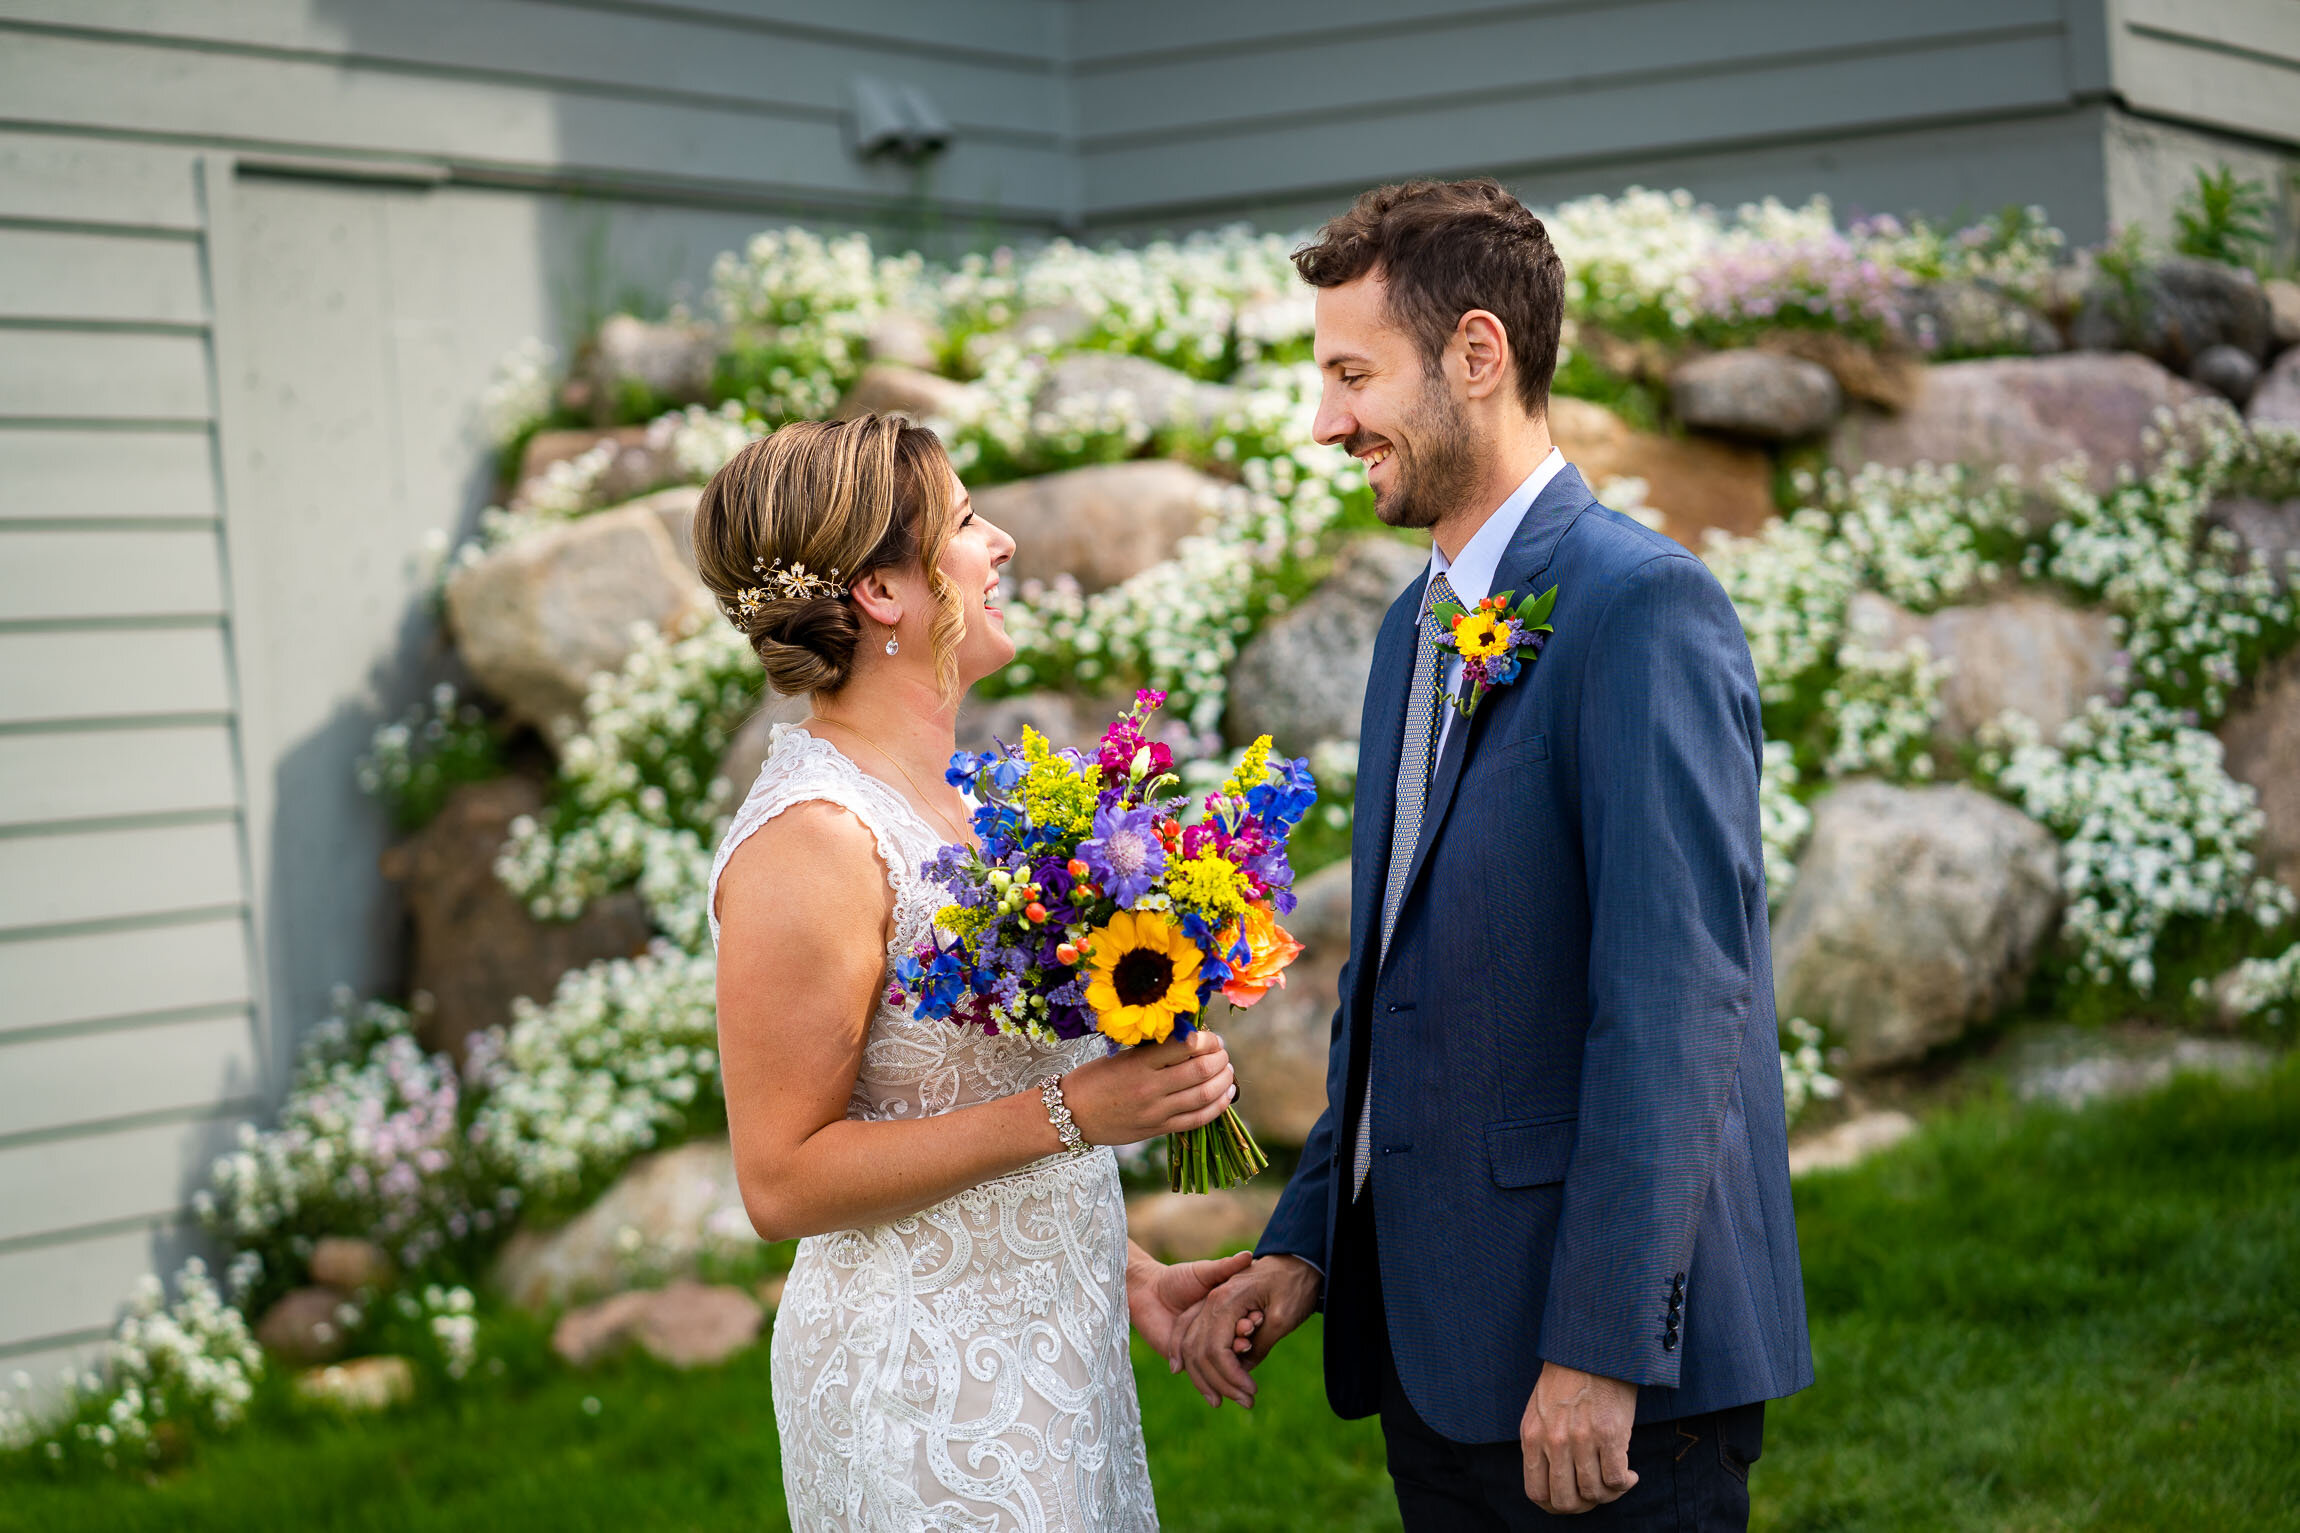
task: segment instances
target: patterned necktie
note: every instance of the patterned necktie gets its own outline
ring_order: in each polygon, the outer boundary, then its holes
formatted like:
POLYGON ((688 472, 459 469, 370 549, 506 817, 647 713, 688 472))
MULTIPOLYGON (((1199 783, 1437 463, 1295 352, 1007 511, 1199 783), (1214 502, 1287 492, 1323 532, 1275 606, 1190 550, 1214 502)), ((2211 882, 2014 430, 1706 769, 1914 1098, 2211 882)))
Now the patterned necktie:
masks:
MULTIPOLYGON (((1422 824, 1443 703, 1439 695, 1440 675, 1436 645, 1445 633, 1435 613, 1439 604, 1458 600, 1444 572, 1430 580, 1421 614, 1420 633, 1394 791, 1395 807, 1385 892, 1380 919, 1376 977, 1384 964, 1422 824)), ((1357 1123, 1353 1159, 1353 1198, 1362 1195, 1370 1172, 1372 1075, 1370 1047, 1369 1065, 1357 1123)))

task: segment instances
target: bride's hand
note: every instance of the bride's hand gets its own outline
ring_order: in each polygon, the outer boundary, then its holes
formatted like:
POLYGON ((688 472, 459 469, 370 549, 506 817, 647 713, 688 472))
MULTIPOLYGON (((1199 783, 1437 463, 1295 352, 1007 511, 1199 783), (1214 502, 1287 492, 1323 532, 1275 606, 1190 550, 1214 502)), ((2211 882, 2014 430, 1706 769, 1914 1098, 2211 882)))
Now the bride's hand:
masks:
POLYGON ((1098 1145, 1131 1144, 1208 1124, 1220 1116, 1234 1092, 1234 1073, 1218 1035, 1199 1030, 1157 1045, 1132 1047, 1073 1069, 1060 1080, 1064 1101, 1086 1142, 1098 1145))
POLYGON ((1131 1320, 1146 1342, 1174 1366, 1179 1357, 1183 1332, 1197 1307, 1211 1291, 1246 1269, 1253 1259, 1248 1251, 1224 1259, 1162 1264, 1130 1241, 1126 1276, 1131 1320))

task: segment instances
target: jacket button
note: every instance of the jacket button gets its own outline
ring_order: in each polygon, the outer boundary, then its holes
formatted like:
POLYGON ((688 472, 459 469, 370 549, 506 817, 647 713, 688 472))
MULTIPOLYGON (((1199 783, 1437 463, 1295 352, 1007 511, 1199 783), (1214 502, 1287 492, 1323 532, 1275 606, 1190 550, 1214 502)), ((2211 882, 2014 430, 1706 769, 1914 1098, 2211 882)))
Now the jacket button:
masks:
POLYGON ((1677 1333, 1672 1331, 1664 1335, 1662 1344, 1665 1351, 1673 1350, 1677 1342, 1677 1333))

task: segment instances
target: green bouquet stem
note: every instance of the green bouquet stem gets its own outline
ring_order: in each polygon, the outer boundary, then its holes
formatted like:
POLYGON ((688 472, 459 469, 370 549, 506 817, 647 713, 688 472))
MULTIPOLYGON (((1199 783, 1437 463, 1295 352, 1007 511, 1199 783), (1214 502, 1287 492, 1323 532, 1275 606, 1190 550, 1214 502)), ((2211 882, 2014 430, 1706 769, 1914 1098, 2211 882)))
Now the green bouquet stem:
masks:
POLYGON ((1170 1187, 1175 1192, 1207 1193, 1246 1182, 1268 1167, 1269 1160, 1233 1107, 1225 1109, 1220 1119, 1197 1128, 1168 1136, 1170 1187))

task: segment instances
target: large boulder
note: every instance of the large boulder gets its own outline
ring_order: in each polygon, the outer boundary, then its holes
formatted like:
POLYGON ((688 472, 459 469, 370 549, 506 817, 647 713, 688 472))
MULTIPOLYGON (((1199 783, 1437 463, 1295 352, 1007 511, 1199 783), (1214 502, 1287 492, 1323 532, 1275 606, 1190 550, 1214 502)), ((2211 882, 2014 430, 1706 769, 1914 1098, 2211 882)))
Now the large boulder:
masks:
POLYGON ((312 1285, 291 1290, 272 1303, 254 1327, 255 1338, 272 1354, 299 1364, 322 1364, 339 1357, 347 1345, 349 1327, 356 1323, 358 1314, 342 1291, 323 1285, 312 1285))
POLYGON ((1777 442, 1819 434, 1833 424, 1843 409, 1843 392, 1829 371, 1813 362, 1752 349, 1716 352, 1684 363, 1669 378, 1673 413, 1689 428, 1777 442))
POLYGON ((2051 354, 2064 349, 2061 335, 2046 314, 1991 288, 1970 282, 1927 283, 1907 290, 1899 300, 1901 327, 1915 345, 1926 353, 1946 360, 1978 356, 2051 354))
POLYGON ((2012 807, 1960 784, 1907 789, 1872 781, 1856 781, 1837 787, 1815 803, 1812 835, 1773 930, 1777 1010, 1823 1024, 1843 1046, 1848 1067, 1861 1072, 1916 1061, 2017 999, 2060 910, 2059 851, 2049 831, 2012 807))
POLYGON ((1848 626, 1878 649, 1897 650, 1911 637, 1919 638, 1951 668, 1941 684, 1939 736, 1952 743, 1970 740, 1987 723, 2009 708, 2034 720, 2048 739, 2082 710, 2086 700, 2109 691, 2120 649, 2109 614, 2075 607, 2053 595, 2034 591, 2015 591, 1978 604, 1946 608, 1919 618, 1871 591, 1857 594, 1847 611, 1848 626))
POLYGON ((2271 309, 2271 345, 2278 352, 2300 345, 2300 281, 2280 278, 2264 282, 2263 289, 2271 309))
POLYGON ((596 411, 614 413, 635 405, 647 409, 705 401, 710 397, 723 337, 714 325, 689 321, 648 321, 620 313, 604 321, 577 365, 579 374, 591 387, 590 405, 596 411))
POLYGON ((2254 788, 2267 821, 2257 849, 2263 869, 2300 893, 2300 651, 2293 651, 2261 671, 2218 728, 2228 774, 2254 788))
POLYGON ((980 417, 987 401, 977 386, 943 377, 925 369, 886 362, 875 362, 866 367, 841 401, 834 418, 844 420, 868 413, 900 415, 920 423, 932 421, 961 426, 980 417))
POLYGON ((2284 587, 2292 584, 2295 559, 2300 559, 2300 498, 2276 501, 2234 495, 2215 502, 2206 510, 2205 526, 2227 532, 2247 559, 2268 569, 2284 587))
POLYGON ((1918 1125, 1914 1119, 1900 1111, 1885 1109, 1854 1116, 1820 1133, 1792 1140, 1789 1150, 1789 1170, 1793 1179, 1813 1172, 1848 1168, 1894 1145, 1916 1132, 1918 1125))
POLYGON ((1388 606, 1428 567, 1428 549, 1380 535, 1365 535, 1344 546, 1328 579, 1293 609, 1268 622, 1243 651, 1232 669, 1225 725, 1228 737, 1241 744, 1267 732, 1289 753, 1299 754, 1320 741, 1357 738, 1377 635, 1388 606))
POLYGON ((315 1242, 308 1264, 310 1275, 315 1284, 350 1293, 363 1289, 379 1290, 389 1287, 396 1275, 392 1261, 376 1243, 360 1238, 328 1235, 315 1242))
POLYGON ((640 497, 633 504, 643 507, 653 514, 662 525, 682 566, 700 583, 700 575, 694 549, 693 528, 703 491, 702 485, 684 484, 668 487, 640 497))
POLYGON ((1274 1210, 1278 1193, 1277 1186, 1246 1185, 1209 1194, 1164 1192, 1135 1195, 1127 1203, 1127 1236, 1159 1260, 1171 1262, 1199 1260, 1254 1247, 1274 1210))
POLYGON ((1114 416, 1135 416, 1155 428, 1189 426, 1203 432, 1213 431, 1234 408, 1234 392, 1224 385, 1203 382, 1149 359, 1111 352, 1078 352, 1054 360, 1031 398, 1032 416, 1051 416, 1059 422, 1083 422, 1114 416))
POLYGON ((2025 1029, 2005 1055, 2006 1074, 2014 1096, 2022 1100, 2045 1100, 2073 1109, 2095 1101, 2135 1095, 2159 1089, 2177 1075, 2199 1074, 2240 1082, 2275 1067, 2277 1053, 2252 1040, 2186 1036, 2130 1024, 2105 1028, 2061 1023, 2025 1029))
POLYGON ((294 1388, 300 1397, 338 1410, 357 1413, 379 1412, 412 1400, 415 1392, 415 1373, 409 1358, 396 1355, 374 1355, 307 1370, 296 1377, 294 1388))
POLYGON ((1901 467, 1917 463, 2009 466, 2031 480, 2081 454, 2091 486, 2103 492, 2114 485, 2118 464, 2153 467, 2154 458, 2144 441, 2161 410, 2171 410, 2235 420, 2224 401, 2142 356, 2072 354, 2038 358, 1999 358, 1947 363, 1929 368, 1910 408, 1896 416, 1859 410, 1848 414, 1831 437, 1832 459, 1849 474, 1872 461, 1901 467))
POLYGON ((2285 351, 2263 375, 2254 389, 2247 408, 2246 418, 2253 426, 2274 425, 2300 428, 2300 346, 2285 351))
POLYGON ((538 921, 497 876, 493 866, 514 819, 543 812, 544 794, 537 784, 521 775, 458 786, 428 826, 386 851, 381 871, 399 886, 410 920, 407 987, 429 1000, 416 1008, 418 1030, 425 1047, 463 1057, 472 1034, 509 1021, 513 998, 549 999, 560 976, 602 958, 633 956, 644 950, 653 930, 635 891, 623 890, 593 899, 573 921, 538 921))
POLYGON ((766 1317, 760 1302, 739 1288, 681 1279, 659 1290, 626 1292, 564 1314, 553 1330, 552 1349, 571 1366, 589 1366, 635 1342, 659 1361, 679 1369, 714 1365, 754 1343, 766 1317))
POLYGON ((1203 528, 1223 488, 1222 482, 1180 463, 1166 460, 1143 460, 1091 466, 1024 480, 973 492, 976 512, 1014 537, 1016 550, 1007 572, 1015 581, 1048 581, 1067 573, 1088 593, 1114 585, 1172 556, 1179 541, 1203 528))
POLYGON ((718 774, 732 786, 738 802, 758 777, 771 745, 772 729, 779 723, 797 723, 811 714, 811 699, 805 695, 783 695, 770 688, 763 688, 761 706, 739 726, 721 756, 718 774))
POLYGON ((2077 347, 2095 351, 2124 350, 2146 354, 2176 371, 2185 371, 2204 352, 2215 345, 2230 344, 2256 360, 2268 356, 2274 318, 2269 297, 2253 272, 2219 262, 2187 257, 2171 257, 2142 274, 2132 289, 2106 280, 2093 284, 2073 322, 2073 338, 2077 347))
POLYGON ((1632 479, 1644 482, 1643 503, 1662 514, 1664 533, 1697 550, 1712 527, 1736 536, 1751 535, 1775 514, 1772 461, 1765 452, 1749 446, 1701 438, 1677 438, 1640 431, 1598 404, 1555 395, 1549 403, 1549 425, 1553 439, 1599 494, 1606 495, 1612 482, 1632 479))
POLYGON ((514 510, 543 510, 561 513, 623 502, 679 479, 683 474, 672 447, 672 432, 661 427, 637 425, 605 429, 594 428, 537 432, 524 449, 509 507, 514 510))
POLYGON ((905 309, 887 310, 873 322, 865 337, 866 350, 872 361, 931 371, 936 368, 944 339, 931 322, 923 316, 905 309))
POLYGON ((1755 340, 1759 349, 1814 362, 1830 371, 1848 398, 1892 410, 1904 409, 1914 396, 1925 367, 1916 353, 1898 346, 1881 348, 1838 330, 1790 327, 1766 332, 1755 340))
POLYGON ((957 722, 957 746, 965 751, 988 751, 996 741, 1019 746, 1025 727, 1034 728, 1058 746, 1084 745, 1107 725, 1106 713, 1114 716, 1117 709, 1099 709, 1065 693, 1042 691, 989 700, 968 699, 962 705, 957 722))
POLYGON ((2229 400, 2235 407, 2242 408, 2252 396, 2262 375, 2261 365, 2253 356, 2231 345, 2221 344, 2206 349, 2190 363, 2187 372, 2191 380, 2229 400))
POLYGON ((555 1229, 519 1229, 499 1254, 492 1276, 497 1289, 522 1308, 540 1309, 626 1289, 640 1282, 692 1274, 701 1257, 714 1248, 743 1249, 758 1241, 741 1198, 728 1139, 715 1137, 640 1158, 585 1212, 555 1229))
POLYGON ((1239 1111, 1260 1139, 1273 1144, 1300 1145, 1326 1106, 1326 1066, 1341 969, 1347 958, 1350 938, 1350 870, 1342 861, 1305 876, 1297 888, 1298 906, 1281 924, 1305 949, 1285 973, 1285 986, 1268 991, 1254 1006, 1225 1016, 1216 1026, 1234 1062, 1239 1084, 1239 1111))
POLYGON ((462 658, 480 684, 517 716, 556 738, 560 725, 578 719, 588 680, 599 672, 617 670, 632 651, 634 624, 663 629, 690 618, 716 616, 710 599, 684 566, 660 516, 647 504, 625 506, 538 529, 455 571, 446 585, 446 610, 462 658))

